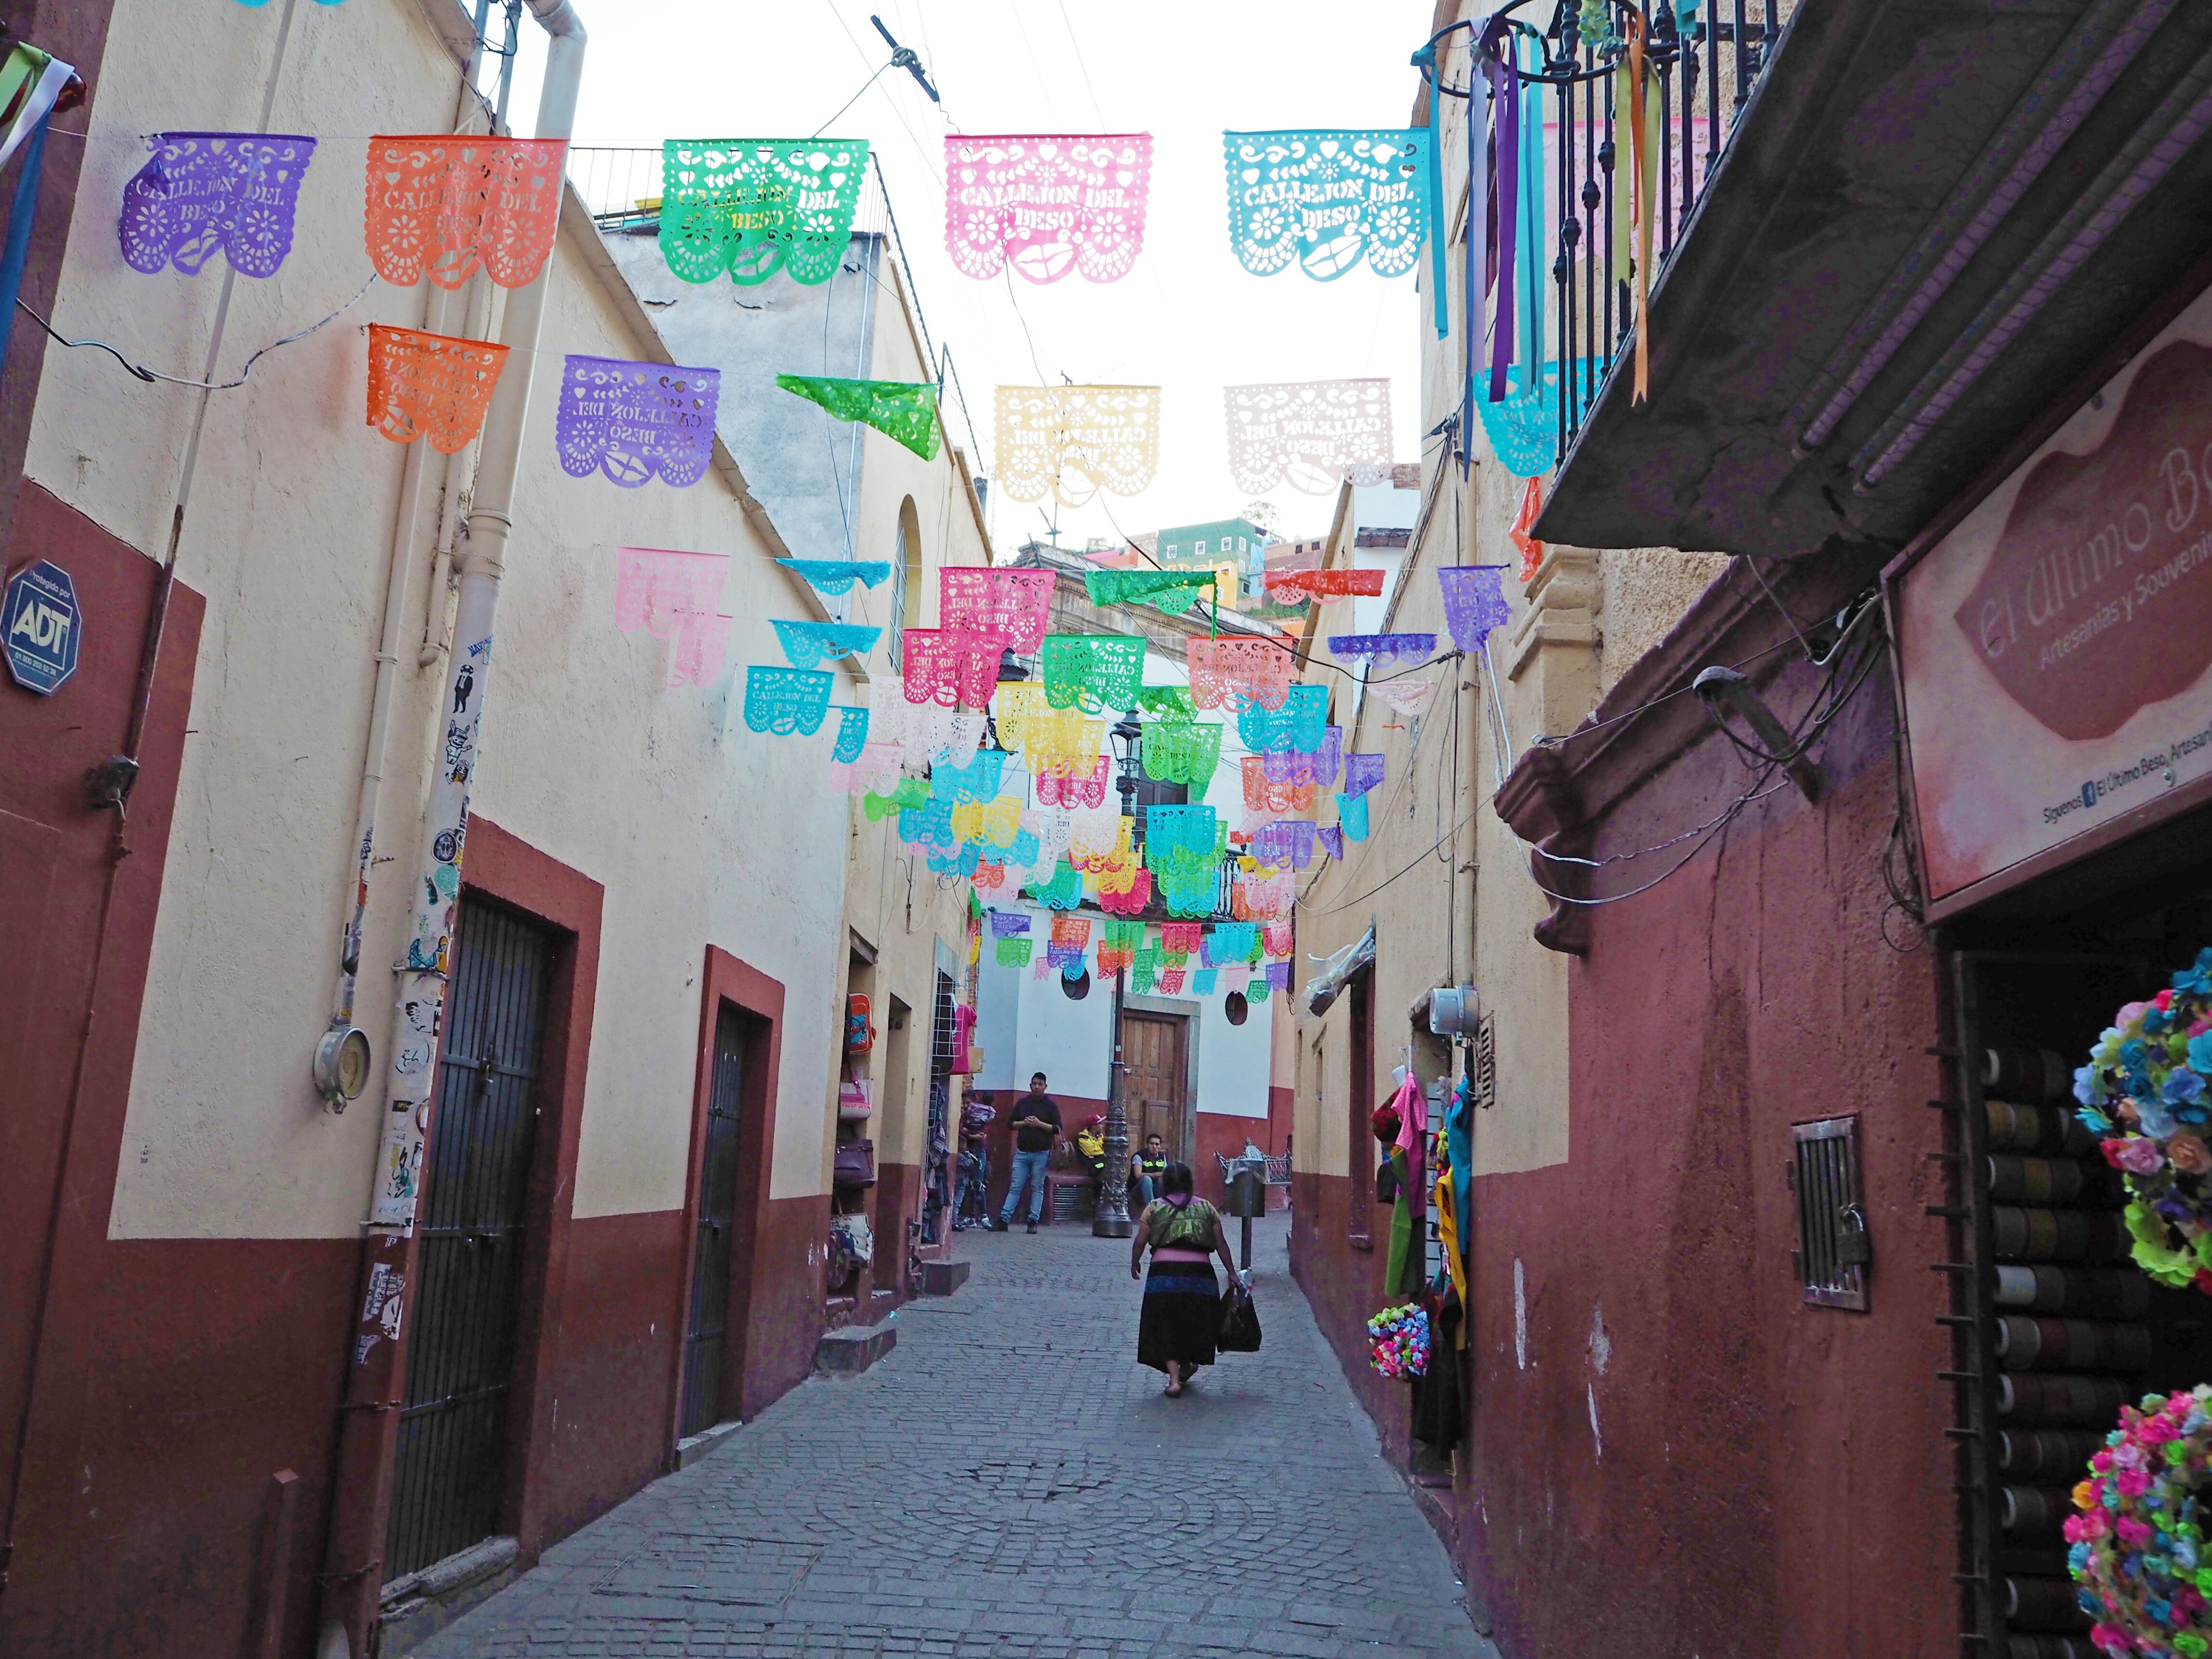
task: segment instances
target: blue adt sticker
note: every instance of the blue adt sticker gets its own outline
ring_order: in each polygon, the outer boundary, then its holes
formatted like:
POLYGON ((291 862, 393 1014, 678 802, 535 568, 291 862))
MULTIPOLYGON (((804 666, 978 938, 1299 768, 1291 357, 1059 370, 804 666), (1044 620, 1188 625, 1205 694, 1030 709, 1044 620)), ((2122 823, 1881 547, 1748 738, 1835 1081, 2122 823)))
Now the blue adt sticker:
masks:
POLYGON ((82 617, 71 579, 64 569, 42 560, 20 569, 8 580, 0 609, 0 650, 3 648, 9 670, 17 684, 40 695, 51 695, 74 673, 78 665, 82 617))

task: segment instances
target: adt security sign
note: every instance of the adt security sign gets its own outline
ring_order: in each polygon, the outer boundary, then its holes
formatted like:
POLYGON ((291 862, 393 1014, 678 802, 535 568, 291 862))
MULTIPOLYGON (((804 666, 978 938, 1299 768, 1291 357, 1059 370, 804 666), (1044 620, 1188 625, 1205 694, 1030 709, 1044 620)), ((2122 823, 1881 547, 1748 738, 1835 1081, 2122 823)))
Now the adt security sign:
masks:
POLYGON ((70 576, 58 566, 43 560, 21 568, 8 580, 0 609, 0 646, 15 684, 40 695, 51 695, 76 672, 79 659, 82 617, 70 576))

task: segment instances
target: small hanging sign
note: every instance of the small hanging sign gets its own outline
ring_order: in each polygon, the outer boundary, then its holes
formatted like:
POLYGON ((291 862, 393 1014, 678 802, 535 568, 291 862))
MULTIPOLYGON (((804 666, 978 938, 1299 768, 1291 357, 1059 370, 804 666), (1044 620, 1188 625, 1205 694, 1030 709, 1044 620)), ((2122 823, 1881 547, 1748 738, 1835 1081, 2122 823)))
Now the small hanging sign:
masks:
POLYGON ((1037 284, 1056 282, 1075 270, 1094 283, 1114 282, 1127 274, 1142 247, 1152 145, 1151 134, 945 136, 946 246, 957 269, 979 280, 994 280, 1008 267, 1037 284))
POLYGON ((581 479, 598 472, 619 487, 639 488, 656 476, 673 487, 687 487, 703 477, 712 456, 721 374, 714 369, 568 355, 556 411, 556 440, 564 472, 581 479))
POLYGON ((509 349, 507 346, 373 324, 368 331, 367 422, 393 441, 405 444, 423 437, 440 453, 453 454, 467 446, 479 433, 509 349))
POLYGON ((513 289, 536 279, 552 248, 562 194, 566 141, 433 134, 372 137, 367 152, 365 235, 368 256, 378 276, 397 287, 411 287, 425 276, 438 288, 456 289, 481 268, 495 285, 513 289))
POLYGON ((195 275, 220 251, 240 275, 264 278, 275 275, 292 246, 296 204, 301 181, 316 148, 316 139, 304 136, 212 132, 155 134, 148 140, 155 154, 125 185, 118 228, 123 258, 135 270, 152 275, 172 264, 180 274, 195 275))
POLYGON ((1237 488, 1249 494, 1260 495, 1284 482, 1305 493, 1329 495, 1347 481, 1356 485, 1376 485, 1388 479, 1393 461, 1389 380, 1382 378, 1237 386, 1224 388, 1230 468, 1237 488))
POLYGON ((1063 385, 1053 386, 1001 386, 995 397, 998 486, 1009 500, 1036 503, 1051 495, 1066 507, 1085 506, 1102 490, 1121 495, 1136 495, 1149 487, 1158 469, 1161 391, 1158 386, 1063 385))
POLYGON ((866 140, 796 139, 669 140, 664 143, 659 246, 671 271, 683 281, 702 283, 726 272, 738 286, 758 285, 781 270, 800 285, 821 284, 836 273, 847 249, 869 161, 866 140))

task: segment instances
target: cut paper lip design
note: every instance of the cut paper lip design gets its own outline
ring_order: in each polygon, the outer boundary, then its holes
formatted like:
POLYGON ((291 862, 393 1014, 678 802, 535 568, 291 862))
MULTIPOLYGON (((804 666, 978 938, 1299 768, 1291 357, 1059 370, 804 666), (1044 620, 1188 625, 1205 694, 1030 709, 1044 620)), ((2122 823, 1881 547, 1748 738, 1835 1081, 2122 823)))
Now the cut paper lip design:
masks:
POLYGON ((808 671, 753 664, 747 667, 744 709, 746 724, 753 732, 779 735, 811 735, 819 731, 827 712, 836 676, 826 671, 808 671))
POLYGON ((301 185, 316 148, 316 139, 305 136, 210 132, 173 132, 152 136, 153 157, 125 185, 118 231, 123 257, 132 268, 150 276, 172 264, 179 273, 195 275, 220 251, 242 276, 264 278, 275 275, 292 246, 296 204, 301 185))
POLYGON ((1238 714, 1251 708, 1280 709, 1290 689, 1292 654, 1289 649, 1265 641, 1193 638, 1186 647, 1194 704, 1200 709, 1224 708, 1238 714))
POLYGON ((844 256, 869 161, 866 140, 796 139, 666 140, 664 143, 659 246, 671 272, 684 282, 702 283, 726 272, 738 286, 757 285, 781 270, 797 283, 812 285, 829 281, 844 256))
POLYGON ((1031 283, 1050 283, 1078 270, 1090 282, 1112 282, 1126 275, 1142 247, 1152 148, 1150 133, 1107 135, 947 135, 945 141, 946 185, 946 246, 957 267, 973 278, 995 280, 1008 266, 1031 283))
MULTIPOLYGON (((643 628, 651 636, 674 643, 667 684, 672 688, 688 683, 708 684, 720 678, 732 617, 718 611, 729 555, 623 547, 617 551, 616 623, 625 634, 643 628)), ((822 714, 817 710, 811 731, 818 727, 822 714)), ((827 707, 826 675, 822 705, 827 707)))
POLYGON ((948 627, 941 629, 906 629, 902 635, 905 696, 908 703, 939 703, 949 708, 957 705, 979 710, 987 707, 995 687, 1006 641, 1004 635, 948 627))
POLYGON ((1389 381, 1385 378, 1233 386, 1224 388, 1230 465, 1237 488, 1251 495, 1263 494, 1284 481, 1304 493, 1331 494, 1343 483, 1375 485, 1388 478, 1392 462, 1389 381))
POLYGON ((1237 715, 1239 737, 1246 748, 1256 754, 1285 750, 1310 755, 1324 749, 1328 740, 1327 712, 1329 690, 1322 685, 1302 684, 1289 689, 1279 710, 1257 707, 1246 709, 1237 715))
POLYGON ((1159 386, 1064 385, 1054 386, 1000 386, 994 397, 1000 490, 1011 501, 1036 503, 1050 494, 1066 506, 1082 507, 1103 490, 1122 496, 1138 494, 1151 485, 1158 468, 1161 393, 1159 386))
POLYGON ((2212 467, 2206 410, 2212 407, 2212 348, 2179 339, 2160 349, 2137 372, 2103 441, 2086 454, 2051 453, 2036 462, 2020 488, 1980 577, 1953 618, 1968 646, 2016 704, 2059 738, 2079 741, 2110 737, 2142 710, 2197 685, 2212 660, 2212 467))
POLYGON ((368 255, 379 277, 398 287, 411 287, 427 275, 434 286, 457 289, 481 268, 495 285, 513 289, 535 280, 551 250, 564 186, 562 167, 567 142, 434 134, 372 137, 367 157, 365 231, 368 255))
POLYGON ((865 750, 871 713, 866 707, 840 706, 836 710, 839 717, 839 726, 832 753, 832 764, 848 765, 860 760, 865 750))
POLYGON ((673 487, 688 487, 703 476, 711 458, 720 379, 719 370, 570 355, 567 359, 556 414, 556 440, 563 471, 582 479, 599 472, 620 487, 640 488, 656 476, 673 487))
POLYGON ((452 455, 465 447, 479 433, 509 349, 507 346, 373 324, 368 330, 367 422, 394 442, 409 443, 423 437, 439 453, 452 455))
POLYGON ((947 566, 940 570, 940 616, 942 627, 1005 635, 1006 645, 1020 654, 1033 654, 1040 649, 1048 623, 1049 605, 1056 578, 1050 570, 1006 569, 947 566))
POLYGON ((1396 276, 1413 270, 1427 231, 1430 134, 1418 129, 1366 131, 1308 130, 1224 133, 1231 235, 1239 262, 1254 275, 1269 276, 1296 264, 1317 281, 1335 280, 1365 261, 1376 276, 1396 276))

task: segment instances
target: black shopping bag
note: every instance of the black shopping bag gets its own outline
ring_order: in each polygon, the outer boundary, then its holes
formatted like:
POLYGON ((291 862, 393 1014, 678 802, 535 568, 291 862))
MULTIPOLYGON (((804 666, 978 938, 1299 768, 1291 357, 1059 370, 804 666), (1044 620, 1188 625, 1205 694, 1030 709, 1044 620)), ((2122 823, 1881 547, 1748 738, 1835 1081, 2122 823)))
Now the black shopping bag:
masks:
POLYGON ((1261 1344, 1261 1328, 1251 1296, 1234 1284, 1223 1294, 1221 1329, 1216 1345, 1221 1352, 1253 1352, 1260 1350, 1261 1344))

